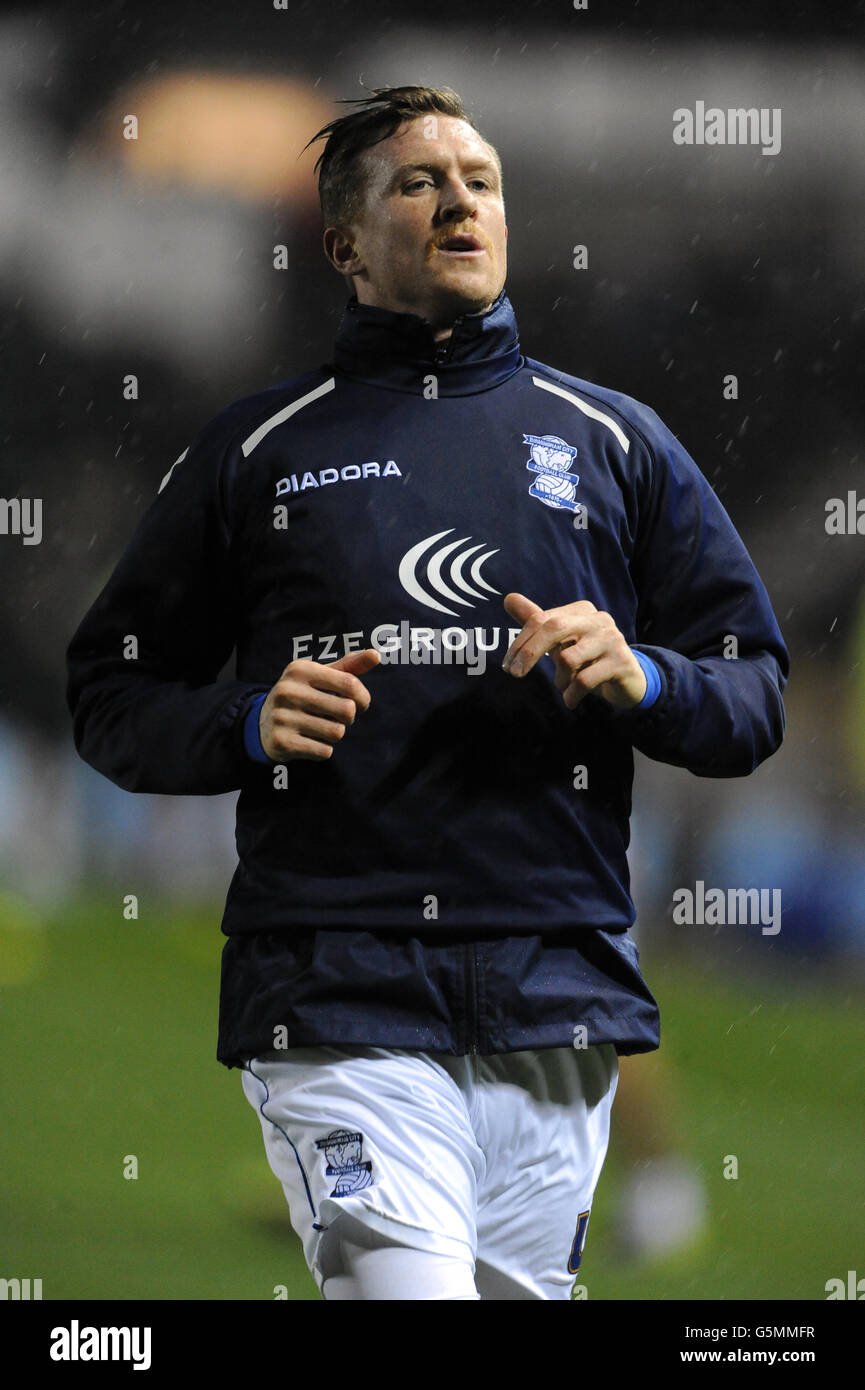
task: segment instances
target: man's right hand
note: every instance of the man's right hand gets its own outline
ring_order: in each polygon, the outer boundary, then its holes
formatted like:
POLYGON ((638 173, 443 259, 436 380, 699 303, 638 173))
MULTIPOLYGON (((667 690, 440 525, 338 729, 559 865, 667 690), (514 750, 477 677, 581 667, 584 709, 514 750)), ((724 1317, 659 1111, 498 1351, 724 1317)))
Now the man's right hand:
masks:
POLYGON ((380 654, 374 648, 347 654, 331 664, 301 658, 290 663, 267 695, 259 713, 259 729, 262 746, 269 757, 278 763, 294 759, 327 760, 354 720, 358 709, 368 709, 371 698, 360 677, 380 663, 380 654))

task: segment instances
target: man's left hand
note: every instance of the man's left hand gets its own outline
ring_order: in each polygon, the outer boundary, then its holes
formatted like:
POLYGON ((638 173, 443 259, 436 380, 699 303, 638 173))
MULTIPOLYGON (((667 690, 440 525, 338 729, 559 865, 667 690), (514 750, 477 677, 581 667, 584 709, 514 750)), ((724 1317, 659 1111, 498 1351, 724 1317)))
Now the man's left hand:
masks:
POLYGON ((555 682, 567 708, 574 709, 589 692, 596 692, 617 708, 630 708, 640 703, 647 689, 646 675, 610 614, 597 610, 591 602, 584 600, 546 610, 519 593, 510 593, 505 597, 504 606, 508 614, 524 626, 504 657, 503 670, 517 677, 525 676, 543 655, 548 654, 555 660, 555 682))

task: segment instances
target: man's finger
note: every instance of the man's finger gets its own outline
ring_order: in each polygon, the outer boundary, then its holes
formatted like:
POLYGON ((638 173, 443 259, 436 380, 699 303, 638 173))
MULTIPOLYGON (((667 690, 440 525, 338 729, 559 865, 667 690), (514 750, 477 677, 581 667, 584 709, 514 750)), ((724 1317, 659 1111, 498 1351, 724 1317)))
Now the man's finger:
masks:
POLYGON ((346 671, 359 676, 370 670, 380 663, 380 653, 375 649, 369 649, 348 653, 331 664, 332 668, 346 671))
POLYGON ((592 631, 579 638, 566 639, 549 651, 556 664, 556 680, 557 688, 564 689, 576 673, 605 653, 608 645, 607 632, 592 631), (559 683, 564 680, 564 685, 559 683))
MULTIPOLYGON (((354 722, 355 714, 359 704, 359 700, 349 696, 328 692, 301 681, 283 682, 273 701, 274 708, 273 713, 275 722, 278 711, 303 711, 325 719, 333 720, 348 725, 354 722)), ((359 685, 358 689, 365 692, 365 688, 359 685)))
POLYGON ((555 656, 565 647, 584 636, 592 627, 593 614, 578 615, 563 609, 553 609, 541 614, 537 624, 530 622, 514 642, 506 655, 503 664, 504 669, 516 676, 526 675, 541 657, 547 654, 555 656))
POLYGON ((367 688, 359 678, 379 664, 381 655, 374 649, 349 653, 333 662, 312 664, 314 668, 308 679, 309 686, 317 690, 334 691, 355 702, 362 709, 367 709, 372 699, 367 688), (331 676, 332 672, 341 672, 342 676, 338 682, 334 682, 331 676))
POLYGON ((563 701, 567 708, 574 709, 588 694, 598 690, 608 682, 614 683, 618 668, 615 660, 603 657, 589 662, 576 673, 564 692, 563 701))
MULTIPOLYGON (((534 616, 543 615, 544 611, 542 607, 518 592, 512 592, 505 596, 504 605, 506 612, 524 627, 534 616)), ((508 649, 503 660, 503 670, 508 671, 517 652, 526 640, 526 634, 522 631, 508 649)))
POLYGON ((504 606, 507 613, 522 625, 531 617, 544 611, 541 607, 520 593, 512 592, 505 596, 504 606))

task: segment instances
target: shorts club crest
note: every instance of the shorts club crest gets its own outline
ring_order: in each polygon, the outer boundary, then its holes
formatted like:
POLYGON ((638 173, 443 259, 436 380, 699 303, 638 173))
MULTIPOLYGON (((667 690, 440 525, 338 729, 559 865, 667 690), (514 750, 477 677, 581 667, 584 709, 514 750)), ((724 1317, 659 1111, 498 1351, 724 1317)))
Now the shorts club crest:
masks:
POLYGON ((338 1129, 315 1141, 316 1148, 324 1151, 327 1162, 325 1171, 328 1176, 337 1176, 337 1181, 330 1196, 335 1198, 344 1197, 360 1191, 371 1185, 371 1161, 362 1161, 363 1135, 359 1132, 338 1129))

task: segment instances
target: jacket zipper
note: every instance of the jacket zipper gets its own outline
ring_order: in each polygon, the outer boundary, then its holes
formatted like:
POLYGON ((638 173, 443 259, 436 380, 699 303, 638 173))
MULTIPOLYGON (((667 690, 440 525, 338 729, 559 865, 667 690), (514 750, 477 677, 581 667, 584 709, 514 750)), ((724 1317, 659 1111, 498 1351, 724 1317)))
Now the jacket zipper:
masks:
POLYGON ((467 1025, 466 1029, 468 1048, 469 1053, 475 1055, 479 1054, 479 1006, 477 982, 478 970, 478 964, 476 947, 473 942, 466 950, 467 1004, 467 1025))
POLYGON ((450 337, 440 346, 435 349, 434 356, 434 362, 437 366, 448 362, 452 353, 456 336, 462 324, 462 318, 458 318, 454 323, 450 337))

